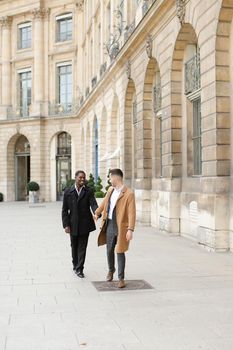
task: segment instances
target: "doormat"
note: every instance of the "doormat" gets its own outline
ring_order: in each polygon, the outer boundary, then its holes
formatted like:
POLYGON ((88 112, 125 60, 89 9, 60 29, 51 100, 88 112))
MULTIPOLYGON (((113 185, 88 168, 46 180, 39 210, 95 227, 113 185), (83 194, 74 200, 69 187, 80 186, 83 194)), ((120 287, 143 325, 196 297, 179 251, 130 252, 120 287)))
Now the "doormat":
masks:
POLYGON ((135 290, 147 290, 154 289, 149 283, 143 280, 127 280, 125 281, 126 287, 122 289, 121 289, 117 287, 118 283, 117 281, 110 282, 102 281, 93 281, 92 283, 97 290, 97 291, 101 292, 114 291, 135 290))

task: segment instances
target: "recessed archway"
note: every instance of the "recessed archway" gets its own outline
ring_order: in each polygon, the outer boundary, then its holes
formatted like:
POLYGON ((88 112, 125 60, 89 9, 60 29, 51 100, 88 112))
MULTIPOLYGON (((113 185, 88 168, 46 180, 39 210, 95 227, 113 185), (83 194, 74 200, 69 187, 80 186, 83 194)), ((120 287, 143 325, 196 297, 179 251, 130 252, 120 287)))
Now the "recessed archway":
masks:
POLYGON ((50 144, 50 178, 51 200, 54 201, 63 199, 63 194, 68 182, 72 177, 72 139, 70 134, 66 131, 62 131, 55 134, 52 138, 50 144))
POLYGON ((86 172, 88 176, 91 172, 91 144, 90 139, 91 141, 90 130, 90 125, 88 121, 86 132, 85 153, 85 162, 86 172))
POLYGON ((95 180, 96 182, 99 175, 99 126, 98 121, 96 116, 94 117, 93 130, 92 134, 93 136, 93 174, 95 178, 95 180))
POLYGON ((126 91, 125 98, 125 107, 124 130, 124 167, 125 177, 129 182, 137 177, 137 156, 136 139, 137 109, 136 90, 135 85, 132 79, 129 80, 126 91))
POLYGON ((162 109, 161 100, 161 79, 158 64, 155 58, 151 58, 148 63, 147 67, 144 81, 143 102, 143 168, 145 172, 144 176, 149 178, 154 177, 160 177, 162 174, 162 120, 161 107, 162 109))
POLYGON ((108 171, 107 166, 108 149, 107 144, 107 139, 106 134, 107 136, 107 111, 105 106, 104 105, 102 112, 99 124, 100 124, 99 131, 99 170, 100 176, 104 181, 105 179, 108 171))
MULTIPOLYGON (((182 173, 189 173, 189 169, 192 165, 193 161, 193 154, 192 145, 188 144, 192 139, 191 131, 192 133, 192 109, 186 96, 189 92, 187 88, 187 81, 185 64, 191 58, 195 60, 196 68, 199 63, 195 57, 199 57, 199 49, 197 36, 193 27, 189 24, 184 24, 180 30, 175 43, 172 62, 171 77, 171 137, 170 141, 172 145, 169 149, 171 149, 171 153, 169 157, 165 154, 166 159, 170 159, 170 162, 166 164, 163 168, 167 168, 166 175, 174 177, 178 177, 182 176, 182 173), (182 153, 182 149, 187 151, 182 153), (184 127, 182 129, 182 123, 184 127)), ((194 82, 195 77, 193 77, 194 82)))
POLYGON ((27 184, 30 180, 30 144, 27 137, 22 134, 17 134, 12 137, 8 143, 7 150, 7 201, 22 200, 26 200, 28 193, 27 188, 27 184))
POLYGON ((112 104, 111 115, 110 122, 108 126, 108 158, 107 156, 108 162, 107 161, 108 168, 115 168, 120 166, 120 128, 119 107, 119 102, 118 98, 116 94, 114 94, 112 104))

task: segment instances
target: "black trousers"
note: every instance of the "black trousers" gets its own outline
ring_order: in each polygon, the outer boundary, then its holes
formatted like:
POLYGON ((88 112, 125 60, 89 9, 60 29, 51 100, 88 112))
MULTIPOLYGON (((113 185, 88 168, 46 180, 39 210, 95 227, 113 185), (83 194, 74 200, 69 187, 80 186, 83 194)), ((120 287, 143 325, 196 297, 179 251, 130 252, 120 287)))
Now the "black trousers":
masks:
POLYGON ((75 271, 83 272, 86 255, 86 251, 89 237, 89 233, 87 234, 75 236, 71 234, 70 235, 71 245, 72 259, 73 267, 77 270, 75 271))

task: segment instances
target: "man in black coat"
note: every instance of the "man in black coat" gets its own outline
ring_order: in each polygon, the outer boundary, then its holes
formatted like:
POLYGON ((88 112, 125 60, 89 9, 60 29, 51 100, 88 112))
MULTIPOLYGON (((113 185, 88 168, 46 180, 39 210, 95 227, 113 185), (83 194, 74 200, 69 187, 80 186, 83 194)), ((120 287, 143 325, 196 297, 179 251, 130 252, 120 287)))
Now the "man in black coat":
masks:
POLYGON ((96 230, 93 214, 98 207, 96 200, 94 196, 93 190, 86 185, 86 176, 85 172, 80 170, 75 173, 75 183, 72 187, 65 190, 63 199, 62 216, 63 227, 66 233, 70 235, 72 256, 73 270, 77 273, 78 277, 83 278, 85 273, 83 273, 89 234, 91 232, 96 230))

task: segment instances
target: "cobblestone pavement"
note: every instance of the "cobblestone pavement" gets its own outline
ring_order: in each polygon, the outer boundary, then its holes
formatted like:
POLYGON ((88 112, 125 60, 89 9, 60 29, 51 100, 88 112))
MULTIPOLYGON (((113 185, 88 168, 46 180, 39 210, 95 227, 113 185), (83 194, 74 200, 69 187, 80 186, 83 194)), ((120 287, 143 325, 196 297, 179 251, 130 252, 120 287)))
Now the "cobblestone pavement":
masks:
POLYGON ((127 279, 144 279, 155 288, 151 290, 126 290, 110 292, 98 292, 90 282, 104 280, 106 274, 105 247, 97 248, 96 244, 97 232, 91 233, 85 270, 86 280, 80 280, 71 269, 69 238, 62 230, 60 218, 61 203, 49 203, 30 206, 26 203, 1 203, 0 210, 0 350, 76 350, 80 349, 107 350, 233 350, 233 253, 210 253, 199 247, 196 243, 184 238, 159 234, 152 228, 137 227, 131 249, 127 255, 127 279))

